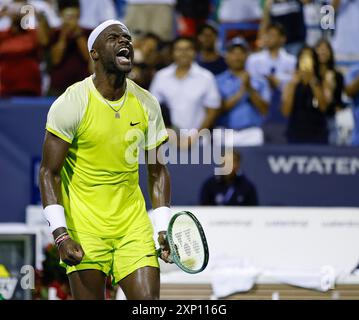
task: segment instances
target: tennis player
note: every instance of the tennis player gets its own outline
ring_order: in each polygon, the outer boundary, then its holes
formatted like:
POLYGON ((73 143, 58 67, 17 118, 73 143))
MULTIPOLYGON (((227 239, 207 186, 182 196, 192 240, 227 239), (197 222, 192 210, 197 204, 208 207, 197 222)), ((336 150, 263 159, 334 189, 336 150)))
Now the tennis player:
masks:
POLYGON ((161 258, 168 263, 169 249, 165 236, 170 217, 170 179, 166 166, 162 164, 161 158, 152 156, 168 138, 158 102, 150 93, 125 77, 131 70, 134 53, 130 34, 126 26, 117 20, 108 20, 93 30, 88 39, 88 49, 96 70, 93 75, 69 87, 53 104, 48 112, 40 173, 40 188, 44 213, 58 247, 62 265, 66 267, 72 293, 74 299, 104 299, 106 277, 111 276, 113 284, 119 284, 128 299, 158 299, 160 288, 159 264, 156 256, 152 224, 147 213, 143 196, 138 183, 138 149, 144 148, 147 161, 149 190, 154 210, 155 228, 159 236, 158 240, 162 250, 161 258))

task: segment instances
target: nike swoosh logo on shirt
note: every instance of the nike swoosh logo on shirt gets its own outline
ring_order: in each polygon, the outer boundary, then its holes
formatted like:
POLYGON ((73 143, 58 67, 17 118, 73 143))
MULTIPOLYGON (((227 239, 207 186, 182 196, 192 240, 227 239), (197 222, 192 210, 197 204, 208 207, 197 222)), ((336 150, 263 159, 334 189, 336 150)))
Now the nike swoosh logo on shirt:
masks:
POLYGON ((130 125, 133 126, 134 126, 140 123, 140 122, 133 123, 131 120, 130 125))

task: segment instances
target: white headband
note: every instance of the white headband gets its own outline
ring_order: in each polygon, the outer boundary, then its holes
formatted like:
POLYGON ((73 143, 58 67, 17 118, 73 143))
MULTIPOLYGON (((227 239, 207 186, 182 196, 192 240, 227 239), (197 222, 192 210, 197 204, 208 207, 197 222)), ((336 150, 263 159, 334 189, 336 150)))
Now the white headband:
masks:
POLYGON ((129 32, 127 27, 121 22, 119 20, 115 20, 111 19, 110 20, 106 20, 106 21, 102 23, 93 30, 90 35, 88 39, 88 44, 87 42, 88 47, 88 51, 90 52, 93 46, 93 45, 100 33, 108 27, 112 25, 120 25, 124 28, 129 32))

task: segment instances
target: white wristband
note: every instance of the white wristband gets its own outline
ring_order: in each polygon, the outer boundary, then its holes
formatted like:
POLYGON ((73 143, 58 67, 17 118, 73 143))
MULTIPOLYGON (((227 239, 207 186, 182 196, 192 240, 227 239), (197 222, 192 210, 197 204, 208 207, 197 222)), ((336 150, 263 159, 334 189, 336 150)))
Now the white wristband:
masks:
POLYGON ((156 233, 160 232, 161 231, 167 231, 170 220, 172 216, 170 207, 162 206, 164 207, 159 207, 153 210, 152 214, 153 218, 154 226, 156 233))
POLYGON ((67 228, 67 226, 65 218, 64 207, 60 205, 56 204, 52 205, 50 205, 45 207, 43 211, 45 218, 47 221, 49 225, 51 232, 52 232, 58 228, 62 227, 67 228))

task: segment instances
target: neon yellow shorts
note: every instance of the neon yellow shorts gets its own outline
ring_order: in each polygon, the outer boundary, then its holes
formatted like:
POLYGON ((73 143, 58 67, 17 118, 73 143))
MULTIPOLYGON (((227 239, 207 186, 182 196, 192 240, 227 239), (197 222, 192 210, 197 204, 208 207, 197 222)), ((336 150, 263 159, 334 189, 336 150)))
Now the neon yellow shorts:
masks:
POLYGON ((146 224, 133 229, 124 236, 120 238, 100 238, 94 235, 76 232, 72 230, 68 230, 71 238, 80 244, 84 250, 85 254, 81 263, 75 266, 67 266, 64 262, 60 261, 60 265, 66 268, 67 274, 80 270, 93 269, 100 270, 108 276, 112 276, 112 283, 116 284, 125 277, 141 267, 150 266, 159 268, 159 265, 155 250, 155 244, 153 238, 153 230, 151 224, 146 224))

